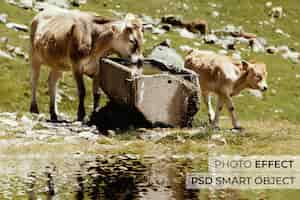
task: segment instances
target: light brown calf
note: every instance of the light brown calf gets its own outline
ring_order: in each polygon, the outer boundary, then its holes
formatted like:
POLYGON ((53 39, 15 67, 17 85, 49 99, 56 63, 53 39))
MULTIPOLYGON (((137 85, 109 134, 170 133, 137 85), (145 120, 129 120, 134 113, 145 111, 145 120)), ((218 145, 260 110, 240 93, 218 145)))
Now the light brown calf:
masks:
POLYGON ((98 108, 98 102, 100 97, 99 90, 98 65, 100 58, 110 54, 115 53, 122 57, 131 59, 132 62, 139 64, 142 58, 141 48, 143 39, 142 26, 141 21, 129 13, 123 20, 109 20, 90 13, 60 9, 51 9, 39 13, 33 20, 31 26, 31 73, 32 97, 30 111, 38 114, 38 109, 36 95, 36 90, 40 72, 40 67, 42 64, 47 65, 51 68, 48 80, 49 93, 50 97, 50 112, 51 120, 56 121, 58 120, 56 108, 56 92, 57 82, 60 78, 63 71, 72 71, 77 84, 79 101, 77 116, 78 120, 83 120, 85 113, 84 103, 85 89, 83 78, 83 73, 93 78, 94 109, 98 108))
POLYGON ((241 128, 234 110, 234 106, 232 101, 232 97, 240 93, 245 88, 257 89, 261 91, 266 91, 268 87, 266 80, 267 76, 266 65, 262 63, 251 63, 244 61, 237 63, 227 56, 219 55, 211 51, 192 50, 187 56, 185 62, 185 67, 194 71, 200 76, 199 79, 203 100, 207 106, 208 110, 209 119, 213 126, 217 128, 219 121, 219 116, 224 104, 226 104, 227 108, 230 113, 232 120, 232 124, 235 129, 241 129, 241 128), (215 93, 218 98, 217 103, 216 114, 214 111, 211 104, 211 93, 215 93))

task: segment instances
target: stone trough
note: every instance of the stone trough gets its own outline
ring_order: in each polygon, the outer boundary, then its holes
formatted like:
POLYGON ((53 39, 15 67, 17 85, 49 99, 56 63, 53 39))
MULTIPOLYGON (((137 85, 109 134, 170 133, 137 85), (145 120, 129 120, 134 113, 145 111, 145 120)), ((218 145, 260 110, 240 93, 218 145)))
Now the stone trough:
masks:
POLYGON ((151 59, 145 60, 144 67, 144 73, 138 76, 134 74, 129 63, 124 60, 116 58, 106 58, 101 60, 100 71, 100 84, 102 89, 113 103, 127 107, 130 111, 126 114, 137 113, 143 117, 153 127, 157 126, 180 127, 190 127, 194 116, 199 109, 199 85, 197 75, 191 71, 183 68, 180 72, 169 68, 161 62, 151 59))

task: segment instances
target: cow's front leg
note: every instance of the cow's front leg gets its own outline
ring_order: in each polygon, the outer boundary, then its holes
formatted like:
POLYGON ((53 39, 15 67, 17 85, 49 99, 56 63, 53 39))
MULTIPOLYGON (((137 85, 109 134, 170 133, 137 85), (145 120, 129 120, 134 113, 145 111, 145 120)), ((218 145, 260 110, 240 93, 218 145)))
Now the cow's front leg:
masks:
POLYGON ((100 86, 99 73, 96 73, 93 77, 93 102, 94 100, 93 111, 95 112, 97 111, 99 106, 99 102, 101 95, 100 86))
POLYGON ((60 78, 61 78, 62 72, 56 70, 52 70, 49 74, 48 81, 48 87, 50 99, 50 105, 49 109, 50 113, 50 117, 51 121, 58 121, 57 112, 56 97, 57 83, 60 78))
POLYGON ((30 110, 31 113, 39 113, 39 109, 38 108, 36 95, 37 91, 38 82, 40 74, 40 71, 41 63, 38 61, 32 56, 34 58, 31 58, 31 86, 32 92, 30 110))
POLYGON ((79 101, 77 115, 77 120, 82 122, 85 116, 85 111, 84 102, 85 94, 86 94, 84 82, 83 78, 83 74, 82 70, 79 69, 81 68, 76 68, 74 69, 73 70, 74 79, 75 79, 77 85, 77 89, 79 101))
POLYGON ((243 129, 240 125, 239 121, 238 121, 234 106, 233 104, 232 97, 228 96, 226 96, 226 100, 225 98, 227 108, 230 114, 232 121, 233 128, 236 129, 240 130, 243 129))

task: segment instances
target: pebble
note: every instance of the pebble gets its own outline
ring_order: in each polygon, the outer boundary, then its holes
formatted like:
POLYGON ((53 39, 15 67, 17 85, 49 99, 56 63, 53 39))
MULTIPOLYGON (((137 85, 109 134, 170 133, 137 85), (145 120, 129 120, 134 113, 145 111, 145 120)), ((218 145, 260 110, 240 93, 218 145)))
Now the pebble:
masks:
POLYGON ((28 26, 21 24, 13 23, 9 22, 11 23, 7 23, 6 26, 8 28, 13 29, 19 31, 28 32, 29 30, 28 26))
POLYGON ((177 28, 176 31, 179 32, 180 36, 185 38, 192 39, 196 38, 196 34, 193 33, 189 31, 185 28, 177 28))
POLYGON ((3 14, 0 14, 0 23, 6 24, 7 22, 8 15, 4 13, 5 14, 1 13, 3 14))

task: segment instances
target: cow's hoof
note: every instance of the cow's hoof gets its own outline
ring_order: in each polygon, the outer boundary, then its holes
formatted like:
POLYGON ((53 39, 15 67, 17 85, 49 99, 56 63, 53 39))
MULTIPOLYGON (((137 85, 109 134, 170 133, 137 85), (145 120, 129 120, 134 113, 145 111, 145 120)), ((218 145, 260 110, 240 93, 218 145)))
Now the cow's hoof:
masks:
POLYGON ((83 122, 85 117, 85 112, 79 112, 77 115, 77 121, 79 121, 83 122))
POLYGON ((68 121, 63 119, 62 117, 58 117, 57 114, 51 114, 50 116, 50 120, 48 120, 48 122, 57 123, 67 123, 68 121))
POLYGON ((243 127, 239 126, 237 127, 235 127, 230 130, 234 133, 239 133, 244 131, 245 129, 243 127))
POLYGON ((70 121, 59 118, 53 119, 52 118, 49 120, 47 120, 47 122, 56 123, 70 123, 70 121))

